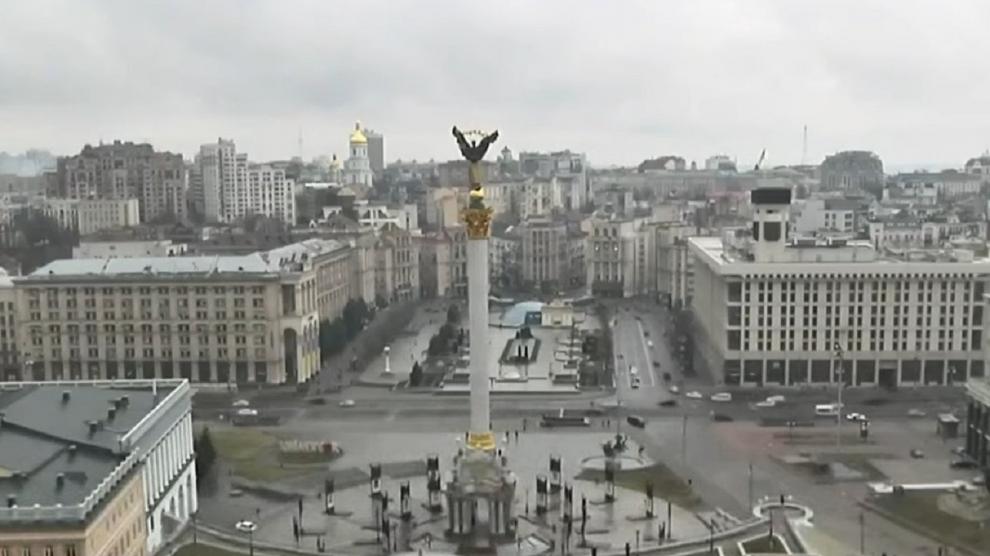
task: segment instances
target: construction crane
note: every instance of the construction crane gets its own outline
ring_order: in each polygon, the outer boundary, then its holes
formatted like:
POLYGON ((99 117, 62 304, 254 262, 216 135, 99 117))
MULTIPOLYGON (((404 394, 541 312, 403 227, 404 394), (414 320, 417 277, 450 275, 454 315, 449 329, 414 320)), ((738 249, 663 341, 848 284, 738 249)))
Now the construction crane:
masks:
POLYGON ((759 171, 766 157, 766 151, 765 147, 762 151, 756 164, 754 167, 754 171, 759 171))

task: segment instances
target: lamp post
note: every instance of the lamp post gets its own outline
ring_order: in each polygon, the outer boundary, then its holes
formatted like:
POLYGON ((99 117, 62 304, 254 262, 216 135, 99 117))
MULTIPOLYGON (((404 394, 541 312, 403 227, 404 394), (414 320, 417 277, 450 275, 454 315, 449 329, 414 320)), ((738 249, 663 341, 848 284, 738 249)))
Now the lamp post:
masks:
POLYGON ((383 349, 384 357, 384 364, 385 362, 384 373, 385 375, 391 374, 390 361, 390 350, 391 352, 390 346, 386 345, 383 349))
POLYGON ((248 534, 249 542, 249 556, 254 556, 253 547, 253 532, 257 529, 257 525, 255 522, 247 520, 242 520, 235 523, 235 528, 240 532, 248 534))
POLYGON ((843 411, 842 396, 844 384, 844 364, 843 351, 839 343, 834 344, 835 357, 837 361, 837 404, 836 427, 836 444, 837 448, 841 448, 841 426, 843 419, 843 411))

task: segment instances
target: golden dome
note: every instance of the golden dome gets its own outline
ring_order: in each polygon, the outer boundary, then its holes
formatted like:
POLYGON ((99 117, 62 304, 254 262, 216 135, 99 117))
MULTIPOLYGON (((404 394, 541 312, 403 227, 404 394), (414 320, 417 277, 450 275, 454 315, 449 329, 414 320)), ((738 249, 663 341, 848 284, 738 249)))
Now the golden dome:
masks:
POLYGON ((354 130, 350 136, 350 143, 366 144, 367 140, 366 136, 362 133, 360 122, 356 122, 354 130))

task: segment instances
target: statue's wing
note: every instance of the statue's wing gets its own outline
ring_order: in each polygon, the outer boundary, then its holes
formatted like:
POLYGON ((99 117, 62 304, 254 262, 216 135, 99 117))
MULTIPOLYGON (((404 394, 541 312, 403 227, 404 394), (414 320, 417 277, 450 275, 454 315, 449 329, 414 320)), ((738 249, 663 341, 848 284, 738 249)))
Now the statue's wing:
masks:
POLYGON ((452 132, 456 139, 459 147, 463 154, 467 149, 471 149, 467 142, 462 132, 455 125, 452 129, 452 132))
POLYGON ((497 130, 492 133, 486 136, 482 139, 479 148, 483 154, 489 146, 497 140, 499 135, 497 130))

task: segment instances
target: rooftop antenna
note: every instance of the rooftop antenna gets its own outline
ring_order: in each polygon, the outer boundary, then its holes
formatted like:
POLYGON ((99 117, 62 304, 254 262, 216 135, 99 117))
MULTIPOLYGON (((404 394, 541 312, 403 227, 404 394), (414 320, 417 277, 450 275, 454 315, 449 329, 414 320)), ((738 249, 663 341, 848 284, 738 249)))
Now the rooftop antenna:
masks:
POLYGON ((803 140, 802 149, 801 166, 806 165, 807 155, 808 131, 807 125, 804 125, 803 130, 803 140))

